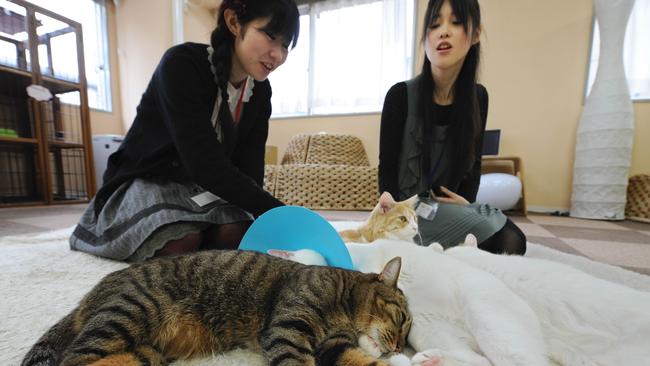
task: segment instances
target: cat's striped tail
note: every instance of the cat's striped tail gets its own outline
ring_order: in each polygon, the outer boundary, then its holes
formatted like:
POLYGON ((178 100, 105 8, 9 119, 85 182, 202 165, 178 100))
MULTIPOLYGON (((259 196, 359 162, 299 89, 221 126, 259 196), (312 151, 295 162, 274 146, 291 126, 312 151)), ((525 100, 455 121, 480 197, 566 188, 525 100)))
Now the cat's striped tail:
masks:
POLYGON ((60 357, 63 352, 74 339, 76 335, 73 328, 73 311, 48 330, 28 352, 22 362, 21 366, 55 366, 59 364, 60 357))

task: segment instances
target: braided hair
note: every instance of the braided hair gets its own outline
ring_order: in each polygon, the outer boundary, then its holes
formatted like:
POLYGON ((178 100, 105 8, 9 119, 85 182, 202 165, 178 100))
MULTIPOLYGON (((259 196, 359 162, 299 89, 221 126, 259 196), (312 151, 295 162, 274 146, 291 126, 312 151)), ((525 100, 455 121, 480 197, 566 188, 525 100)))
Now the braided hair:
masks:
POLYGON ((232 9, 235 13, 238 21, 244 30, 251 20, 262 18, 271 18, 263 30, 270 34, 279 36, 288 41, 291 48, 295 48, 299 34, 299 13, 294 0, 224 0, 219 9, 217 25, 211 34, 210 43, 213 51, 211 60, 216 72, 217 83, 224 101, 228 100, 227 84, 229 80, 232 66, 232 54, 234 50, 234 36, 230 31, 227 26, 224 14, 225 10, 232 9))

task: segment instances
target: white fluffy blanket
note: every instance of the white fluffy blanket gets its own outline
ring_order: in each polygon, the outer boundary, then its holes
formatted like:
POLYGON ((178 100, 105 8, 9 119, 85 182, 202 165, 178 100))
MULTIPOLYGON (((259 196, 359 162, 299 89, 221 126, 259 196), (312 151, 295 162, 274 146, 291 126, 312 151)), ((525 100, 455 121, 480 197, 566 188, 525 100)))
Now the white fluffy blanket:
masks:
MULTIPOLYGON (((127 265, 123 263, 103 259, 79 252, 70 251, 67 242, 71 228, 33 236, 0 237, 0 289, 2 296, 0 303, 0 313, 4 315, 0 325, 0 365, 6 366, 19 365, 24 355, 31 346, 48 328, 73 309, 82 296, 104 275, 127 265)), ((554 250, 538 245, 529 243, 529 249, 526 255, 554 260, 572 265, 595 276, 650 292, 650 277, 554 250)), ((222 366, 239 365, 264 366, 265 362, 260 356, 244 351, 236 351, 221 355, 217 355, 211 358, 190 362, 177 362, 176 366, 201 365, 217 365, 222 366)), ((358 224, 350 222, 333 222, 337 229, 348 228, 358 224)))

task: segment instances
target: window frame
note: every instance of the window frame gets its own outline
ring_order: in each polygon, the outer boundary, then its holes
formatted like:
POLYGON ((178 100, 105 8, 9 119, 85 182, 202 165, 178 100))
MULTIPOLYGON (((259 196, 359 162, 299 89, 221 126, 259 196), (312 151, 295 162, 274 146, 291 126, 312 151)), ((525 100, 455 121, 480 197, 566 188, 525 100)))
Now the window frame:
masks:
MULTIPOLYGON (((92 106, 89 99, 88 105, 90 110, 98 112, 112 113, 114 109, 113 102, 113 87, 111 77, 110 36, 108 22, 107 0, 85 0, 94 4, 96 9, 94 22, 96 26, 96 32, 98 37, 95 41, 99 64, 94 67, 100 71, 89 70, 86 64, 84 67, 86 78, 87 94, 91 89, 96 91, 98 106, 92 106), (88 76, 91 72, 98 74, 97 84, 90 84, 88 76), (99 87, 103 84, 103 88, 99 87)), ((58 9, 50 9, 44 1, 30 0, 25 1, 52 11, 63 16, 74 20, 82 25, 82 37, 84 36, 83 31, 84 27, 82 22, 71 17, 58 9)), ((85 49, 89 41, 84 37, 83 39, 85 62, 87 59, 85 49)), ((67 101, 67 103, 80 103, 78 102, 67 101)))
MULTIPOLYGON (((113 113, 113 100, 112 96, 113 90, 111 75, 110 39, 108 20, 108 14, 106 0, 92 0, 99 8, 99 14, 96 15, 100 19, 96 19, 97 23, 99 37, 98 41, 99 47, 99 53, 103 64, 98 66, 102 72, 98 79, 104 82, 103 98, 104 108, 90 107, 91 110, 109 113, 113 113)), ((98 96, 103 94, 99 92, 99 85, 96 85, 98 96)))

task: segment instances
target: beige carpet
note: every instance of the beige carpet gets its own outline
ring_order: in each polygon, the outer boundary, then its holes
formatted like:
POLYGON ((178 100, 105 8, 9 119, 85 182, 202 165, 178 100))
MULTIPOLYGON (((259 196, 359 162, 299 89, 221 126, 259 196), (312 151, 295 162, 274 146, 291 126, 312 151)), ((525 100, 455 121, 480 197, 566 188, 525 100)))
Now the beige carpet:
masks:
MULTIPOLYGON (((82 296, 86 292, 104 275, 112 271, 122 268, 126 264, 97 258, 83 253, 69 251, 67 241, 71 228, 37 235, 0 238, 0 250, 3 254, 0 258, 0 289, 4 298, 0 303, 0 313, 6 314, 0 325, 0 365, 5 366, 19 365, 20 361, 27 350, 48 328, 73 308, 82 296)), ((650 277, 642 275, 613 266, 592 261, 584 257, 564 253, 540 245, 530 244, 528 256, 547 258, 572 265, 596 276, 643 290, 650 291, 650 277)), ((236 352, 209 359, 190 363, 177 363, 177 365, 265 365, 259 356, 245 352, 236 352)), ((351 222, 332 222, 337 229, 350 227, 359 224, 351 222)))
MULTIPOLYGON (((527 217, 509 216, 525 233, 530 241, 564 252, 586 257, 597 261, 620 266, 633 271, 650 275, 650 224, 630 221, 611 222, 594 220, 588 220, 534 213, 530 213, 527 217)), ((35 233, 65 228, 75 225, 86 205, 82 204, 70 205, 0 208, 0 236, 35 233)), ((370 214, 366 211, 316 211, 330 221, 356 221, 365 219, 370 214)))

